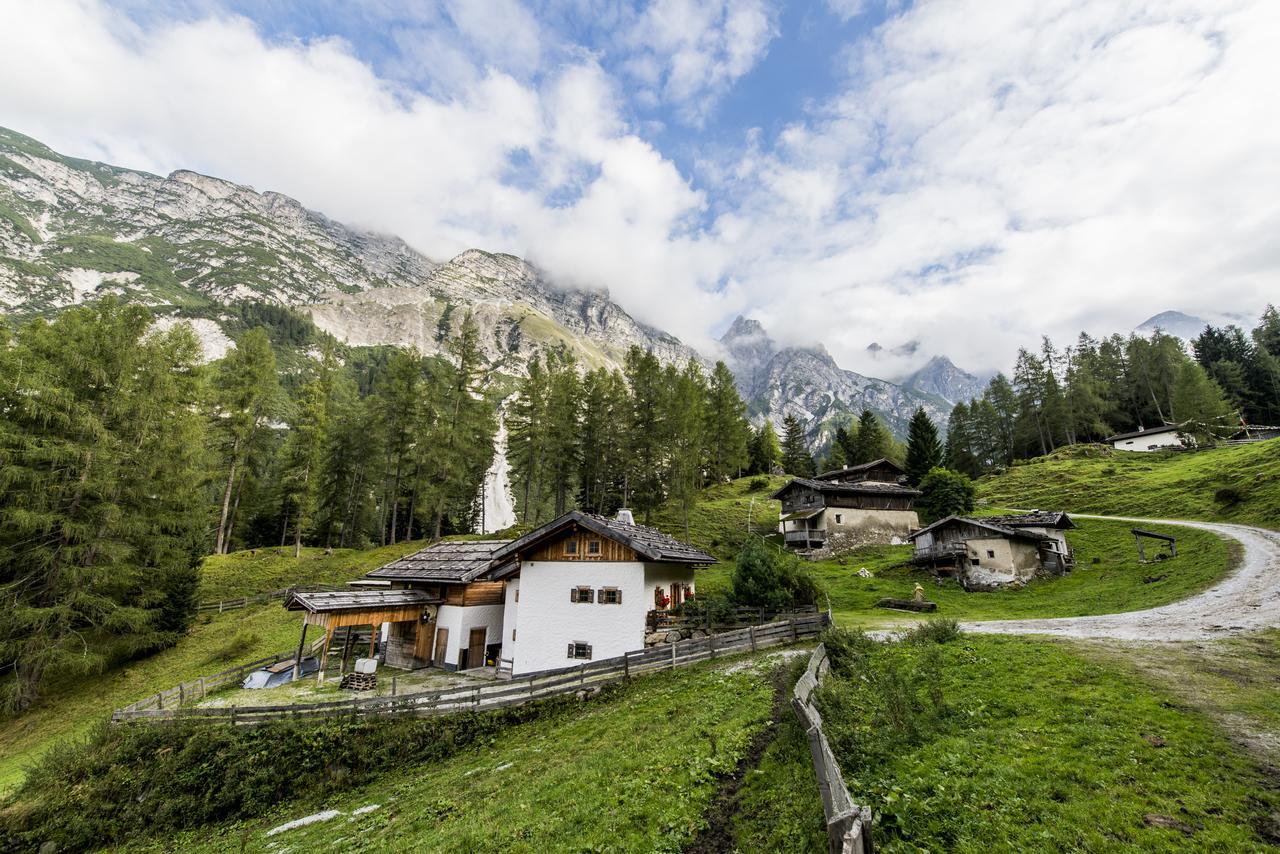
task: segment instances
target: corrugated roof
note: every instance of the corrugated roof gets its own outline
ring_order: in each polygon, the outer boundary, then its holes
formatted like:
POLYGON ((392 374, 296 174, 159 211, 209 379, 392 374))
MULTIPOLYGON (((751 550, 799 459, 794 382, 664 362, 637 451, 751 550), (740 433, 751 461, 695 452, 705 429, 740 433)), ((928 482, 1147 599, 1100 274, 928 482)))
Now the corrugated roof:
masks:
POLYGON ((647 526, 624 523, 607 517, 576 511, 572 511, 508 544, 493 555, 495 563, 512 556, 555 534, 573 523, 628 546, 650 561, 698 564, 714 564, 715 558, 700 549, 684 543, 656 529, 647 526))
POLYGON ((493 564, 494 555, 501 548, 509 544, 511 540, 473 540, 469 541, 441 541, 419 551, 396 560, 367 574, 367 578, 397 580, 432 581, 442 583, 468 583, 488 571, 493 564))
POLYGON ((373 610, 432 604, 440 600, 418 590, 348 590, 319 592, 293 591, 285 598, 284 607, 288 610, 304 610, 314 613, 353 610, 373 610))

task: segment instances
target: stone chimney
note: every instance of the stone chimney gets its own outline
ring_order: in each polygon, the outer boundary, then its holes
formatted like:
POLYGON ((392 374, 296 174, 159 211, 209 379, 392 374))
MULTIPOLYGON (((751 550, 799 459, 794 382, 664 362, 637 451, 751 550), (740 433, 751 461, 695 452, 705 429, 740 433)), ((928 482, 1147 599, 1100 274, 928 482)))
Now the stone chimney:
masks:
POLYGON ((627 508, 620 508, 616 515, 616 521, 629 525, 635 525, 634 517, 631 510, 627 508))

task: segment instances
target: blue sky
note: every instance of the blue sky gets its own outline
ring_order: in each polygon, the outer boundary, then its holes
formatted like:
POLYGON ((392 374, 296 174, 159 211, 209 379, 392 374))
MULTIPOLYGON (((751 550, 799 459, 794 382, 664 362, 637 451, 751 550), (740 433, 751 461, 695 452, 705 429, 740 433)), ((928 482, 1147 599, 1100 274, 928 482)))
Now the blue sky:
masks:
POLYGON ((161 173, 185 167, 289 195, 346 223, 397 234, 440 260, 471 246, 522 254, 564 286, 608 289, 628 311, 705 349, 738 312, 755 316, 783 341, 825 344, 846 367, 892 376, 939 351, 974 371, 1007 367, 1016 348, 1052 336, 1125 331, 1159 310, 1178 309, 1214 319, 1227 312, 1255 313, 1275 292, 1280 266, 1280 93, 1280 7, 1271 0, 916 0, 835 0, 795 4, 777 0, 545 0, 441 0, 437 2, 232 0, 0 0, 0 121, 69 153, 161 173), (889 348, 921 340, 916 356, 887 363, 866 351, 872 341, 889 348))

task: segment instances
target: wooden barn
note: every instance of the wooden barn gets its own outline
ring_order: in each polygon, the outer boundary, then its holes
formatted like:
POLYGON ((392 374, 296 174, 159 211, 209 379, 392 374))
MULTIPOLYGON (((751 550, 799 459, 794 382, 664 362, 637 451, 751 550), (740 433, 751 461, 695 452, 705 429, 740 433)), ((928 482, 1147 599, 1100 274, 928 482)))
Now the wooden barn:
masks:
POLYGON ((1066 542, 1065 531, 1076 526, 1064 512, 1037 512, 1026 514, 975 518, 951 516, 938 521, 912 534, 910 538, 915 546, 913 563, 931 567, 937 574, 954 576, 968 589, 989 589, 1013 582, 1024 582, 1040 573, 1063 574, 1074 566, 1074 553, 1066 542))
POLYGON ((892 461, 880 459, 865 464, 823 474, 813 478, 794 478, 770 497, 782 502, 780 530, 788 547, 804 551, 825 548, 849 548, 861 545, 902 541, 920 524, 913 501, 921 493, 905 485, 905 472, 892 461))

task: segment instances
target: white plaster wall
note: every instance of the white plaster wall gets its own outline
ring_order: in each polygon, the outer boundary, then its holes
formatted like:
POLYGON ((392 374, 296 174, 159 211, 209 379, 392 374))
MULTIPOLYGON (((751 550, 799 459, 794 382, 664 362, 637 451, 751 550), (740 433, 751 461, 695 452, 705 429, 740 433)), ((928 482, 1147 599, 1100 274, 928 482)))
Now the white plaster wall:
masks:
POLYGON ((1180 434, 1176 432, 1165 432, 1138 436, 1133 438, 1114 442, 1114 448, 1118 450, 1145 452, 1170 447, 1182 447, 1182 440, 1180 434))
MULTIPOLYGON (((504 604, 466 606, 440 605, 437 623, 437 630, 444 628, 449 629, 448 648, 443 664, 455 667, 459 664, 460 650, 468 646, 470 629, 482 626, 486 628, 486 645, 501 642, 504 616, 504 604)), ((443 662, 436 662, 437 666, 443 662)))
POLYGON ((511 659, 514 653, 515 640, 512 636, 513 631, 518 635, 518 621, 517 617, 519 608, 518 593, 521 579, 517 577, 506 581, 503 621, 501 658, 511 659))
MULTIPOLYGON (((567 657, 567 645, 572 642, 584 642, 592 645, 592 660, 614 657, 643 648, 646 615, 653 607, 653 586, 663 584, 666 588, 673 580, 693 584, 693 567, 679 565, 630 562, 566 561, 534 561, 521 564, 520 601, 515 610, 517 639, 509 651, 504 647, 503 655, 513 659, 513 673, 518 674, 571 666, 581 661, 567 657), (596 590, 595 603, 570 603, 570 588, 588 585, 596 590), (622 603, 618 605, 599 604, 599 590, 604 587, 616 587, 622 592, 622 603)), ((510 642, 509 625, 504 644, 510 642)))

